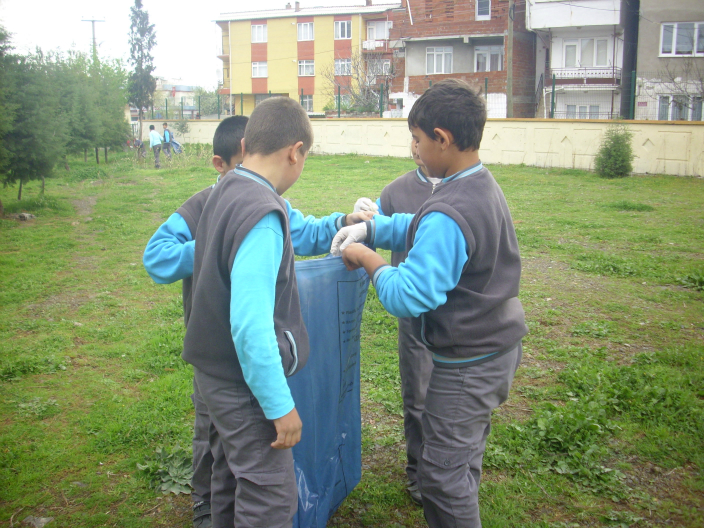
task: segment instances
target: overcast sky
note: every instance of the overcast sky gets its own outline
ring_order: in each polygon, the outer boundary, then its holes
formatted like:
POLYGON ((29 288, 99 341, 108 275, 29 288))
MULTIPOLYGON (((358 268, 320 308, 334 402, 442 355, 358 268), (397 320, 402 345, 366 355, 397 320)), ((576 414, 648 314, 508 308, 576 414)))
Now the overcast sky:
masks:
MULTIPOLYGON (((32 50, 37 46, 45 50, 75 50, 91 52, 92 24, 81 19, 100 19, 105 21, 95 23, 99 56, 127 60, 129 55, 128 40, 130 21, 130 8, 135 0, 0 0, 0 22, 11 35, 12 43, 16 50, 22 53, 32 50)), ((214 21, 221 12, 247 11, 254 9, 283 9, 288 0, 168 0, 143 0, 143 8, 148 11, 151 23, 155 24, 157 44, 153 51, 156 69, 155 75, 182 84, 202 86, 211 89, 215 87, 220 77, 222 62, 218 59, 220 31, 214 21)), ((347 5, 364 5, 364 0, 302 0, 301 7, 347 5)), ((388 3, 392 0, 375 0, 374 3, 388 3)))

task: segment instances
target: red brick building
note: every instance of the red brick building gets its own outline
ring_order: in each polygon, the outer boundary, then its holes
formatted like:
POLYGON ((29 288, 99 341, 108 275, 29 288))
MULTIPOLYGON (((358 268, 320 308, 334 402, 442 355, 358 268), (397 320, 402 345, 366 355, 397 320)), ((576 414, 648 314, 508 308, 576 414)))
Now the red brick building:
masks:
MULTIPOLYGON (((390 92, 420 94, 434 82, 447 78, 457 78, 465 80, 483 93, 488 83, 487 102, 490 117, 507 117, 506 105, 509 5, 509 0, 402 0, 402 7, 392 11, 392 22, 389 37, 390 46, 394 49, 394 76, 390 92)), ((535 117, 536 68, 535 51, 535 34, 525 28, 526 0, 515 0, 513 20, 513 117, 535 117)))

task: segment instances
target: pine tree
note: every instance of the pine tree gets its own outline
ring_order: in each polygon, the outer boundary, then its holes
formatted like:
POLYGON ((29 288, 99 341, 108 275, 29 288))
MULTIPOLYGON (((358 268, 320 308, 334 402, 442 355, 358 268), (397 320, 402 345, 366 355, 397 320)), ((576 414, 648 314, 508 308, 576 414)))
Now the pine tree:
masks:
POLYGON ((134 68, 129 79, 129 102, 137 108, 139 113, 139 137, 142 137, 142 109, 148 107, 152 102, 154 92, 156 88, 156 80, 152 73, 155 69, 151 52, 152 48, 156 45, 156 37, 154 24, 149 24, 149 16, 147 11, 143 9, 142 0, 135 0, 134 5, 131 9, 130 46, 130 62, 134 68))

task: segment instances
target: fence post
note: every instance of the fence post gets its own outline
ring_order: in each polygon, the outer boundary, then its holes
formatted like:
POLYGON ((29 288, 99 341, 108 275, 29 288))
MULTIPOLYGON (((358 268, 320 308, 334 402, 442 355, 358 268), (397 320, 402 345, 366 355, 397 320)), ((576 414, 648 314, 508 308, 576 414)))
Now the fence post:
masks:
POLYGON ((340 85, 338 85, 338 89, 337 102, 338 118, 340 118, 341 110, 341 89, 340 85))
POLYGON ((184 117, 184 106, 183 95, 181 98, 181 118, 183 121, 184 117))
POLYGON ((165 119, 168 120, 168 98, 166 98, 165 101, 165 119))
POLYGON ((485 77, 485 99, 488 103, 488 77, 485 77))
POLYGON ((218 91, 217 96, 217 101, 218 115, 218 119, 220 119, 221 110, 220 99, 220 94, 218 91))
POLYGON ((241 92, 240 97, 241 115, 244 115, 243 110, 243 92, 241 92))
POLYGON ((383 116, 383 107, 384 91, 384 87, 383 83, 380 87, 380 91, 379 98, 380 96, 379 103, 379 117, 382 118, 383 116))
POLYGON ((552 119, 554 118, 555 104, 555 88, 556 76, 553 72, 552 79, 552 84, 551 103, 550 118, 552 119))
POLYGON ((631 98, 630 103, 630 118, 631 120, 635 119, 635 105, 636 83, 636 72, 634 69, 631 73, 631 79, 630 94, 631 98))

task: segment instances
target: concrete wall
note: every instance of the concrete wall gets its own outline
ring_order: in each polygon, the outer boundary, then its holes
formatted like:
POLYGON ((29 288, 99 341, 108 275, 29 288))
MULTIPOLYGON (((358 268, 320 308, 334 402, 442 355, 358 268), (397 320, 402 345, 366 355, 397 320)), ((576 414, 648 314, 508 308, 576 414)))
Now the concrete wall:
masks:
MULTIPOLYGON (((609 121, 557 120, 543 119, 491 119, 486 124, 480 151, 481 160, 489 164, 525 164, 531 166, 577 168, 591 170, 604 130, 613 123, 609 121)), ((685 176, 704 176, 704 122, 632 121, 627 125, 634 134, 632 143, 636 157, 634 161, 634 173, 665 174, 685 176)), ((354 153, 379 156, 410 157, 410 134, 405 119, 371 119, 330 119, 312 120, 315 137, 312 152, 319 154, 345 154, 354 153)), ((191 132, 184 137, 176 137, 182 142, 210 143, 219 121, 213 120, 190 121, 191 132)), ((155 124, 161 131, 161 121, 145 121, 144 128, 146 142, 149 124, 155 124)))

